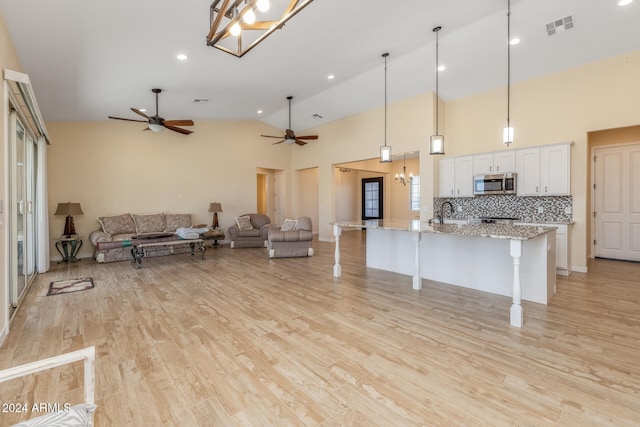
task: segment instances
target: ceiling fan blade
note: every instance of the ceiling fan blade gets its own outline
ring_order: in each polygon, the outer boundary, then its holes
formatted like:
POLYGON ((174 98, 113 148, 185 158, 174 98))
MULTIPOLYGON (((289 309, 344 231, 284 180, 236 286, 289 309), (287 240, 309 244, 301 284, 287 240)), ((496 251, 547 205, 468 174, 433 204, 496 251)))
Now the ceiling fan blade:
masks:
POLYGON ((296 138, 301 139, 312 140, 316 140, 318 139, 318 135, 311 135, 307 136, 299 136, 296 138))
POLYGON ((301 146, 308 144, 306 142, 301 140, 300 138, 296 138, 295 143, 301 146))
POLYGON ((165 120, 164 123, 165 125, 176 126, 193 126, 194 122, 191 120, 165 120))
POLYGON ((167 123, 165 121, 164 127, 170 130, 186 135, 193 133, 192 131, 184 129, 169 125, 165 124, 167 123))
POLYGON ((276 136, 264 135, 260 135, 261 137, 276 138, 284 138, 281 136, 276 136))
POLYGON ((284 138, 283 140, 276 142, 271 145, 274 145, 279 144, 285 141, 284 138))
POLYGON ((149 121, 141 120, 132 119, 116 117, 112 116, 108 116, 108 118, 112 119, 128 121, 137 122, 141 122, 146 123, 149 121))
POLYGON ((131 108, 132 111, 139 115, 148 119, 149 119, 149 116, 148 116, 143 112, 138 109, 134 108, 131 108))

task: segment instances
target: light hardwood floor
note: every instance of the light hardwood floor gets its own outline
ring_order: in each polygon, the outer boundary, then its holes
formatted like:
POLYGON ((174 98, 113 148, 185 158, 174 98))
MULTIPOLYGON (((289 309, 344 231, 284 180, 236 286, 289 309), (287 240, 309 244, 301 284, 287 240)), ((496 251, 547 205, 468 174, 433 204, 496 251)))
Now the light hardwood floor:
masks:
MULTIPOLYGON (((574 273, 568 278, 559 277, 557 293, 548 306, 524 302, 524 328, 509 327, 510 299, 424 280, 421 291, 411 290, 411 277, 364 268, 364 232, 344 232, 341 240, 343 277, 332 278, 333 244, 314 241, 315 257, 268 260, 265 249, 209 249, 205 261, 189 255, 144 259, 144 269, 137 270, 128 262, 97 264, 87 258, 74 265, 54 264, 49 272, 37 277, 0 350, 0 369, 93 345, 97 346, 96 426, 270 426, 274 425, 311 426, 360 425, 372 426, 453 425, 478 426, 640 426, 640 264, 600 260, 590 262, 588 274, 574 273), (92 276, 97 286, 88 291, 45 297, 51 280, 92 276)), ((81 364, 0 386, 0 402, 80 402, 82 391, 81 364)), ((20 419, 19 414, 0 414, 2 427, 20 419)))

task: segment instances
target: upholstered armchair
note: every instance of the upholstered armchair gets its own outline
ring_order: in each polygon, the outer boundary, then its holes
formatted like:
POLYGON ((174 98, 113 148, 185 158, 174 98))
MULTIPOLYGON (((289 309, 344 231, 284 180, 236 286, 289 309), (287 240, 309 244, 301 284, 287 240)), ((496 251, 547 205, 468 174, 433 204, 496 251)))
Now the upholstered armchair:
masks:
POLYGON ((228 236, 230 240, 230 248, 261 247, 265 247, 267 243, 269 223, 271 223, 270 218, 266 215, 254 213, 239 216, 236 219, 236 223, 228 228, 228 236))
POLYGON ((282 227, 269 226, 268 241, 267 245, 269 258, 282 257, 298 257, 313 256, 312 240, 313 236, 311 218, 303 216, 296 221, 286 220, 282 227))

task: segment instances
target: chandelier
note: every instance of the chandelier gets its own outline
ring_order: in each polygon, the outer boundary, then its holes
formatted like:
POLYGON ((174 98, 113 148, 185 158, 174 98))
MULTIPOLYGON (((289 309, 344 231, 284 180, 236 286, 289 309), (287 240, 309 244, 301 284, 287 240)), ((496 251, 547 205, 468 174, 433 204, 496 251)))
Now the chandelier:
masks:
POLYGON ((206 39, 207 45, 217 48, 240 58, 276 30, 281 29, 287 21, 314 0, 214 0, 210 7, 210 29, 206 39))
POLYGON ((411 172, 407 178, 406 173, 406 153, 404 156, 403 172, 395 175, 395 181, 405 186, 412 181, 413 177, 413 175, 411 172))

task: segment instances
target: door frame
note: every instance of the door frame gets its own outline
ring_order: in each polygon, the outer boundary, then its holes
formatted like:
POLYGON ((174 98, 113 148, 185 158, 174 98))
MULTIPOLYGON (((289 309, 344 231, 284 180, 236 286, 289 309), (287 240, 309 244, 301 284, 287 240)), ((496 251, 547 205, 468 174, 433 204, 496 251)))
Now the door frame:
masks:
POLYGON ((590 163, 590 180, 589 184, 590 198, 590 211, 588 216, 590 221, 590 228, 589 226, 590 234, 588 244, 589 249, 588 258, 595 259, 596 252, 595 248, 596 232, 596 222, 594 216, 594 212, 596 212, 596 187, 595 189, 596 181, 596 166, 595 153, 597 149, 623 147, 640 145, 640 141, 634 142, 627 142, 607 144, 591 145, 590 150, 590 155, 589 159, 590 163))

